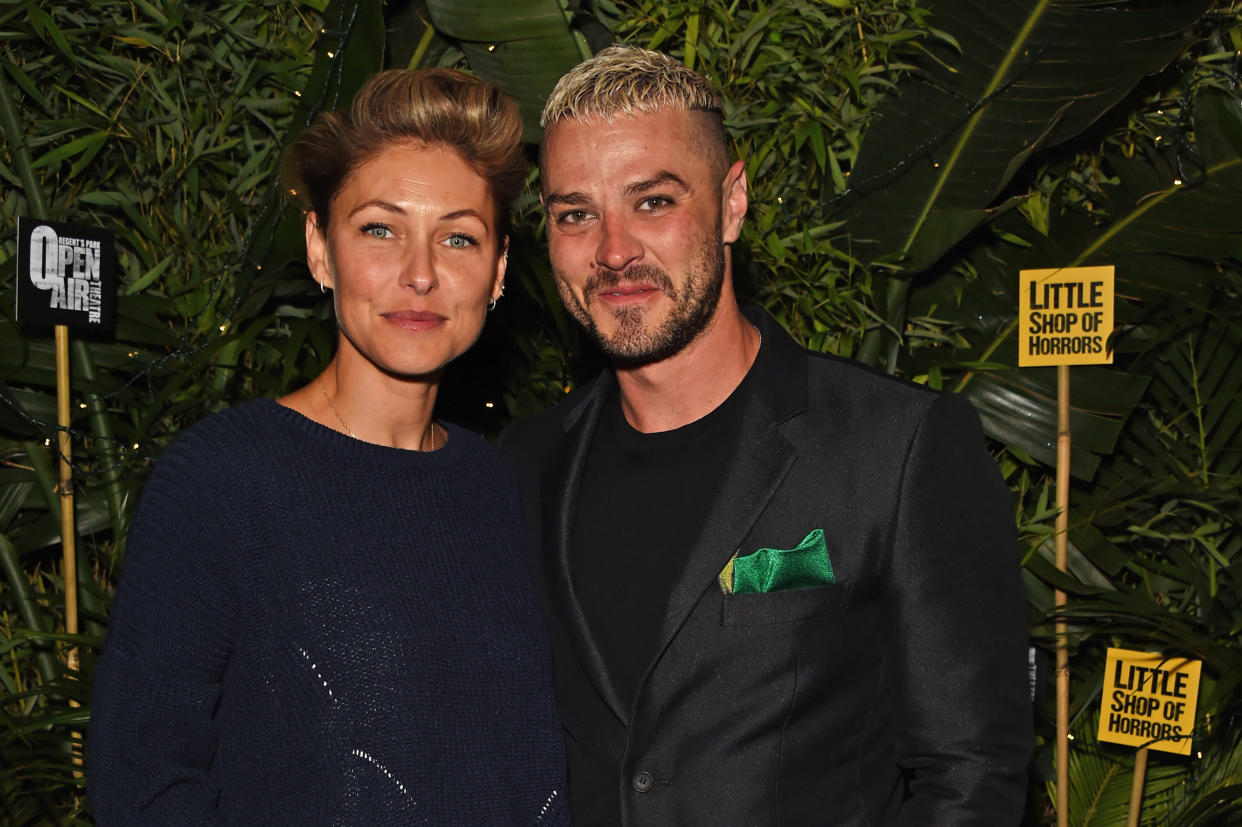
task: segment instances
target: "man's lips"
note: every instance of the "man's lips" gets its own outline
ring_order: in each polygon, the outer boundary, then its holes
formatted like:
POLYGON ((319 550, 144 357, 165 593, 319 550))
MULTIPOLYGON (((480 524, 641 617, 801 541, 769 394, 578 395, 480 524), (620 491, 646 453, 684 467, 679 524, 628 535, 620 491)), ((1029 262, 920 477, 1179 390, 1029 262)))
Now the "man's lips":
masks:
POLYGON ((593 295, 612 302, 619 302, 638 301, 663 291, 651 284, 625 284, 602 287, 594 291, 593 295))
POLYGON ((425 330, 441 325, 447 318, 435 312, 427 311, 403 310, 401 311, 394 311, 382 314, 385 319, 399 327, 410 330, 425 330))

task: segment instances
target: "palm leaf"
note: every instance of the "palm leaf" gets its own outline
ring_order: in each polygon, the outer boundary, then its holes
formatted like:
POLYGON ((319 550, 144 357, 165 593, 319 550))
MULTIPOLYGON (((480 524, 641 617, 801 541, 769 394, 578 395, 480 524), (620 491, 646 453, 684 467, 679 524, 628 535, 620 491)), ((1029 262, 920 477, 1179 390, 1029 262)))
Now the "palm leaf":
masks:
POLYGON ((1238 209, 1237 198, 1242 189, 1242 114, 1237 101, 1209 88, 1195 98, 1196 161, 1201 164, 1201 169, 1180 172, 1174 151, 1142 162, 1113 156, 1110 163, 1117 172, 1120 184, 1112 189, 1112 206, 1118 216, 1106 229, 1073 256, 1076 264, 1108 261, 1125 254, 1156 252, 1209 260, 1225 258, 1242 251, 1242 210, 1238 209))
POLYGON ((869 130, 853 173, 843 215, 854 249, 866 259, 902 259, 905 270, 926 269, 983 220, 1004 187, 1033 152, 1075 136, 1118 102, 1141 78, 1163 67, 1189 43, 1185 32, 1209 6, 1210 2, 1116 2, 1105 5, 1064 0, 945 0, 932 4, 935 25, 960 45, 957 51, 932 43, 920 74, 906 85, 869 130), (912 147, 911 136, 922 136, 912 147))
POLYGON ((589 16, 576 18, 556 0, 428 0, 427 9, 432 22, 440 33, 455 40, 475 72, 494 83, 516 100, 523 115, 525 140, 536 143, 541 132, 538 123, 544 101, 561 75, 592 53, 584 28, 598 44, 600 35, 608 39, 607 32, 589 16))
MULTIPOLYGON (((1125 823, 1130 810, 1130 797, 1133 778, 1135 752, 1132 748, 1099 742, 1096 737, 1099 714, 1082 715, 1074 728, 1069 755, 1069 823, 1079 827, 1108 827, 1125 823)), ((1191 771, 1184 760, 1150 750, 1143 791, 1142 815, 1145 823, 1152 823, 1167 812, 1169 797, 1184 788, 1191 771)))
MULTIPOLYGON (((1242 247, 1242 214, 1229 203, 1242 188, 1242 118, 1235 104, 1209 90, 1196 100, 1196 130, 1205 162, 1203 179, 1193 186, 1174 184, 1173 161, 1157 157, 1147 166, 1129 165, 1119 184, 1105 188, 1110 215, 1095 218, 1075 212, 1056 217, 1050 237, 1039 234, 1015 213, 997 223, 997 229, 1024 242, 1022 246, 998 239, 978 246, 971 260, 972 279, 954 272, 916 283, 910 294, 910 311, 914 316, 932 314, 962 326, 954 360, 940 364, 943 371, 961 370, 956 387, 970 395, 979 406, 989 434, 1050 465, 1055 459, 1055 384, 1050 370, 1017 369, 1016 273, 1021 269, 1111 262, 1117 266, 1117 325, 1131 333, 1115 342, 1118 347, 1143 350, 1156 344, 1146 337, 1155 316, 1167 315, 1177 307, 1201 307, 1222 276, 1209 259, 1242 247)), ((1101 456, 1112 453, 1121 429, 1147 385, 1145 378, 1115 369, 1075 368, 1071 399, 1074 408, 1071 424, 1075 444, 1072 473, 1083 480, 1092 478, 1101 456)), ((1231 404, 1212 411, 1223 427, 1222 443, 1237 436, 1241 412, 1231 404)), ((927 359, 944 359, 944 354, 927 353, 909 360, 906 368, 916 372, 929 369, 927 359)))

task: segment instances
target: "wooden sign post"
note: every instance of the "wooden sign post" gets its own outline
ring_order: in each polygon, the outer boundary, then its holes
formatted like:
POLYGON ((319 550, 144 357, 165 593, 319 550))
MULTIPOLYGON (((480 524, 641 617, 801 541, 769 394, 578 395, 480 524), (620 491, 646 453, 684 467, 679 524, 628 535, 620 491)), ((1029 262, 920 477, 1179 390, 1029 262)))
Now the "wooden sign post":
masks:
MULTIPOLYGON (((1113 330, 1114 268, 1110 266, 1020 270, 1019 309, 1019 367, 1056 365, 1058 398, 1056 491, 1055 564, 1059 572, 1067 569, 1069 483, 1071 455, 1069 365, 1112 363, 1112 353, 1107 347, 1108 334, 1113 330)), ((1058 615, 1055 625, 1056 638, 1057 716, 1057 799, 1058 827, 1068 826, 1069 670, 1068 666, 1067 625, 1061 612, 1067 597, 1059 588, 1053 596, 1058 615)))
MULTIPOLYGON (((112 330, 115 300, 114 241, 111 233, 97 227, 18 217, 17 318, 24 326, 51 325, 54 331, 57 392, 57 420, 56 443, 59 471, 57 493, 59 497, 63 563, 65 633, 70 636, 78 634, 78 584, 72 455, 69 344, 69 326, 95 332, 112 330)), ((66 667, 71 673, 79 669, 79 652, 75 644, 66 651, 66 667)))
POLYGON ((1149 748, 1183 755, 1190 755, 1202 662, 1181 658, 1169 658, 1157 653, 1111 648, 1107 650, 1097 740, 1137 747, 1127 827, 1138 827, 1149 748))

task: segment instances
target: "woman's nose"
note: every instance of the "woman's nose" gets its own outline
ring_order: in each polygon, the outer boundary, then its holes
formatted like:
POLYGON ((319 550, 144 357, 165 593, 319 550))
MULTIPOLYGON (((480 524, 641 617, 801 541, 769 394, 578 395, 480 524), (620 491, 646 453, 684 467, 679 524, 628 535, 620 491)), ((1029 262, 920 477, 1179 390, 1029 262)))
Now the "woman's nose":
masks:
POLYGON ((438 281, 435 258, 433 254, 418 245, 416 249, 411 249, 404 260, 401 272, 401 283, 403 287, 413 288, 418 295, 425 295, 437 285, 438 281))

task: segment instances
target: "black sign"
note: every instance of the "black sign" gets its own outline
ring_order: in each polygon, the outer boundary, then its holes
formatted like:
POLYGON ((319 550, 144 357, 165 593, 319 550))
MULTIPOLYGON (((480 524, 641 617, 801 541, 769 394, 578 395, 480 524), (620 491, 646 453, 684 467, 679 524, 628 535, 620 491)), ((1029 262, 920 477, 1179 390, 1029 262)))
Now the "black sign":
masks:
POLYGON ((27 217, 18 217, 17 291, 17 319, 22 323, 62 325, 95 330, 111 330, 114 322, 115 297, 114 246, 112 234, 104 229, 76 224, 35 220, 27 217))

